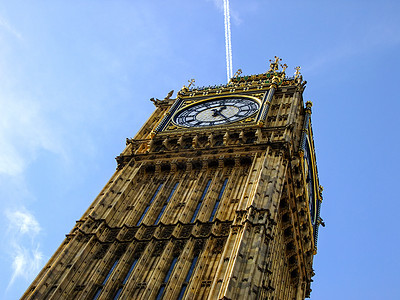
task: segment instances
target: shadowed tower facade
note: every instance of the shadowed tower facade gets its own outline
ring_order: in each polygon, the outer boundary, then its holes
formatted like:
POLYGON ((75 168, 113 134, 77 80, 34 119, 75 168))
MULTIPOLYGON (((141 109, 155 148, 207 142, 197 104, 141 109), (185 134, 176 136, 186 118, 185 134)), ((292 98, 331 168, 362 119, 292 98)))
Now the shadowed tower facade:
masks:
POLYGON ((311 122, 311 102, 304 103, 302 95, 306 84, 297 68, 295 76, 287 77, 285 73, 286 67, 277 56, 271 63, 268 72, 256 75, 242 76, 238 73, 225 85, 197 88, 193 86, 193 80, 172 98, 172 92, 163 100, 153 99, 156 109, 133 139, 127 139, 127 146, 117 159, 117 170, 24 294, 21 299, 253 299, 302 299, 309 297, 313 259, 316 249, 318 226, 322 221, 318 214, 323 195, 318 179, 311 122))

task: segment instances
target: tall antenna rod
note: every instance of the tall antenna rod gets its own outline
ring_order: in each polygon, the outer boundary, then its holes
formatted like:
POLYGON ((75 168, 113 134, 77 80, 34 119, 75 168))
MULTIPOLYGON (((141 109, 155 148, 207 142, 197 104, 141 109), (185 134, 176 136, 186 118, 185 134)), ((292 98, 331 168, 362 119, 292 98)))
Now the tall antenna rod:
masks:
POLYGON ((224 0, 224 15, 225 35, 226 56, 227 72, 227 82, 233 77, 232 64, 232 55, 231 38, 230 19, 229 0, 224 0))

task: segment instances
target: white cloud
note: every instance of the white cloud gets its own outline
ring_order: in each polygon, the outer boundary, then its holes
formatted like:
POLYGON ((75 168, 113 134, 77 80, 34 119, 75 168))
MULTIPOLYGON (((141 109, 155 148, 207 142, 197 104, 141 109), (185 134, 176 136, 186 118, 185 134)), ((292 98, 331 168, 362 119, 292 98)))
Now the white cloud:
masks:
POLYGON ((0 143, 2 146, 0 149, 0 175, 15 176, 21 175, 29 164, 35 157, 37 151, 44 150, 64 155, 64 152, 51 126, 45 119, 39 104, 33 101, 29 101, 21 99, 17 99, 13 96, 2 94, 0 97, 0 143))
POLYGON ((8 289, 18 277, 22 277, 30 281, 38 272, 43 260, 43 255, 40 249, 40 245, 37 240, 37 236, 40 232, 41 228, 38 222, 30 212, 23 208, 23 209, 5 212, 8 223, 7 234, 7 239, 9 246, 13 272, 8 285, 8 289))
MULTIPOLYGON (((232 5, 230 5, 229 8, 231 18, 232 18, 235 25, 239 25, 243 22, 242 21, 240 17, 239 14, 236 10, 232 9, 232 5)), ((220 10, 223 14, 224 10, 224 0, 209 0, 207 1, 212 1, 219 11, 220 10)))
POLYGON ((0 27, 2 27, 7 31, 13 35, 15 37, 20 40, 23 40, 22 35, 11 25, 9 23, 4 17, 0 16, 0 27))
POLYGON ((33 215, 28 212, 19 211, 15 211, 11 213, 7 213, 8 218, 10 223, 9 222, 11 230, 12 229, 19 234, 25 234, 33 236, 35 236, 39 233, 41 229, 38 222, 37 221, 34 217, 33 215))
POLYGON ((12 271, 8 284, 7 291, 19 278, 29 282, 36 276, 43 262, 43 255, 40 247, 39 238, 41 227, 35 216, 20 204, 32 197, 30 192, 26 188, 25 172, 30 164, 34 161, 41 151, 45 151, 55 153, 65 157, 65 151, 61 144, 61 138, 56 135, 57 130, 41 105, 31 97, 25 96, 24 91, 12 90, 5 88, 0 91, 0 176, 1 183, 0 188, 7 186, 1 193, 2 197, 0 201, 1 208, 5 213, 6 218, 4 219, 7 230, 3 240, 2 249, 9 258, 12 271))
POLYGON ((39 248, 39 244, 37 244, 36 248, 30 249, 23 247, 18 247, 18 245, 14 245, 13 248, 14 252, 12 256, 12 266, 13 272, 10 280, 8 286, 8 288, 12 286, 15 281, 17 277, 22 277, 28 281, 32 279, 38 272, 42 263, 43 259, 43 255, 39 248))
POLYGON ((224 9, 224 0, 212 0, 214 4, 219 10, 223 11, 224 9))

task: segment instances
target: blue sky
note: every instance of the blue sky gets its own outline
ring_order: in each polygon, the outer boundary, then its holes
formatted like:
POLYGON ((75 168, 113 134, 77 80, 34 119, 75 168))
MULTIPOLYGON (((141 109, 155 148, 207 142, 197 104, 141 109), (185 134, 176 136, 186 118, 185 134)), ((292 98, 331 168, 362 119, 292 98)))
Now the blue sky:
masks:
MULTIPOLYGON (((198 86, 226 83, 223 0, 161 1, 121 1, 89 0, 82 1, 7 1, 0 4, 0 224, 3 229, 0 247, 0 299, 15 299, 20 297, 41 268, 113 173, 116 166, 114 159, 124 148, 126 137, 132 137, 155 108, 149 98, 164 98, 171 89, 178 90, 192 77, 198 86)), ((314 103, 312 116, 320 180, 325 189, 321 213, 327 226, 320 230, 311 299, 399 299, 399 240, 398 226, 399 196, 395 189, 398 184, 399 112, 398 73, 400 69, 400 1, 291 1, 231 0, 231 23, 234 73, 240 67, 244 74, 262 73, 268 69, 268 60, 278 54, 288 66, 288 75, 300 64, 303 76, 308 82, 304 98, 314 103)))

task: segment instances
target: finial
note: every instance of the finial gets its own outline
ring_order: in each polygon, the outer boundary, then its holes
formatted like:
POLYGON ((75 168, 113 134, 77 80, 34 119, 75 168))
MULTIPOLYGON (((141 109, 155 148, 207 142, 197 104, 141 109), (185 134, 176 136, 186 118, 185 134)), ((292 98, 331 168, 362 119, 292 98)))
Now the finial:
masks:
POLYGON ((296 72, 295 70, 295 78, 297 78, 301 75, 300 71, 301 67, 299 66, 295 67, 296 72))
POLYGON ((242 75, 242 71, 243 70, 239 69, 237 71, 233 76, 233 78, 235 78, 239 76, 241 73, 242 75))
POLYGON ((280 60, 281 61, 283 60, 277 56, 273 57, 275 58, 275 62, 273 63, 277 64, 280 60))
POLYGON ((270 62, 270 68, 268 72, 274 72, 278 70, 279 68, 279 61, 283 60, 277 56, 274 56, 275 60, 273 61, 274 60, 269 60, 270 62))
POLYGON ((184 90, 188 90, 193 84, 194 86, 195 79, 190 79, 189 81, 188 79, 189 85, 187 86, 184 85, 181 90, 186 91, 184 90))
POLYGON ((187 88, 189 89, 191 86, 194 86, 195 80, 196 79, 191 79, 187 81, 189 82, 189 84, 187 88))
POLYGON ((311 101, 307 101, 305 104, 306 104, 305 111, 310 114, 311 114, 311 109, 312 105, 313 105, 311 101))
POLYGON ((174 92, 174 90, 171 90, 164 99, 165 100, 169 100, 173 94, 174 92))
POLYGON ((240 69, 238 69, 231 79, 228 81, 231 82, 233 78, 237 78, 241 73, 242 75, 242 70, 240 69))
POLYGON ((283 74, 287 68, 288 67, 286 63, 282 65, 281 63, 282 70, 283 74))

